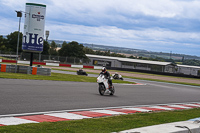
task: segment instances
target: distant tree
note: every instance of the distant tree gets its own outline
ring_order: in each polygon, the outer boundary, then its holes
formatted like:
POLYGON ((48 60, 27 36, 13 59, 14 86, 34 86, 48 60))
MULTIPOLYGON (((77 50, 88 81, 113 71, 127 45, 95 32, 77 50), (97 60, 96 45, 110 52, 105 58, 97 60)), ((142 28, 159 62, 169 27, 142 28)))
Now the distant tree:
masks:
POLYGON ((69 56, 70 50, 71 50, 69 44, 65 42, 67 41, 64 41, 60 50, 58 50, 59 57, 60 56, 69 56))
POLYGON ((137 58, 132 55, 127 58, 136 59, 134 58, 137 58))
POLYGON ((51 55, 58 55, 57 49, 57 45, 56 45, 55 41, 52 41, 50 46, 49 53, 51 55))
POLYGON ((91 48, 85 47, 83 48, 85 49, 83 49, 86 54, 95 54, 95 53, 91 48))
POLYGON ((57 47, 61 47, 61 44, 57 44, 57 47))
POLYGON ((69 43, 72 49, 72 51, 73 51, 71 56, 74 57, 72 56, 76 57, 81 58, 86 58, 86 56, 84 50, 83 51, 84 47, 83 44, 79 44, 78 42, 73 41, 69 43))
POLYGON ((8 41, 4 38, 2 37, 4 36, 0 36, 0 50, 5 51, 7 50, 6 45, 6 41, 8 41))
POLYGON ((99 51, 101 50, 96 50, 98 51, 95 51, 95 55, 103 55, 103 52, 99 51))
POLYGON ((119 57, 126 58, 126 56, 121 54, 114 53, 110 53, 110 56, 115 57, 119 57))
MULTIPOLYGON (((7 42, 6 47, 8 51, 15 52, 17 51, 17 47, 18 35, 18 31, 16 31, 14 32, 9 35, 7 35, 7 42)), ((21 32, 20 31, 19 42, 18 52, 22 52, 22 36, 23 36, 21 32)))
POLYGON ((63 42, 62 47, 59 51, 58 50, 60 56, 74 57, 81 58, 87 58, 85 54, 84 47, 83 45, 78 43, 78 42, 73 41, 69 43, 63 42))
POLYGON ((49 55, 49 51, 50 47, 48 41, 46 41, 44 40, 43 48, 43 52, 40 54, 49 55))
POLYGON ((166 62, 170 62, 175 63, 175 60, 171 59, 165 59, 166 62))
POLYGON ((185 59, 184 55, 182 58, 182 62, 184 62, 184 57, 185 59))
POLYGON ((152 57, 152 60, 156 61, 160 61, 164 62, 166 60, 164 58, 160 57, 156 57, 154 60, 152 57))
POLYGON ((110 56, 110 50, 106 51, 102 54, 105 56, 110 56))
POLYGON ((191 65, 196 66, 200 66, 200 61, 198 60, 192 59, 188 59, 190 60, 184 60, 182 64, 185 65, 191 65))

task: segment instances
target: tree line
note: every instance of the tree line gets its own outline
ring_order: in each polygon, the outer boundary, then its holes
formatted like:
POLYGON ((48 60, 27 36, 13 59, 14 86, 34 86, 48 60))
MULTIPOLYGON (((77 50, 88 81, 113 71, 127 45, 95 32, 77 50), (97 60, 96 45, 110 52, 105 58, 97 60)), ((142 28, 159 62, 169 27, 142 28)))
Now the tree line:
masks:
MULTIPOLYGON (((68 43, 64 41, 62 44, 62 46, 58 51, 57 46, 57 45, 53 40, 49 45, 48 41, 45 41, 44 39, 43 47, 43 51, 41 54, 47 55, 62 56, 69 57, 73 57, 85 59, 88 59, 86 55, 84 54, 89 54, 106 56, 119 57, 126 58, 126 56, 121 54, 118 54, 109 50, 108 51, 92 50, 91 48, 85 47, 84 48, 83 44, 79 44, 78 42, 74 41, 68 43)), ((16 52, 17 48, 18 31, 14 31, 16 32, 11 33, 5 37, 4 38, 1 34, 0 37, 0 50, 3 51, 12 52, 16 52)), ((128 58, 137 59, 148 60, 159 61, 172 62, 174 63, 179 62, 179 64, 187 65, 200 66, 200 62, 199 60, 191 59, 184 60, 184 58, 181 60, 167 59, 159 57, 154 58, 140 57, 129 56, 128 58)), ((20 31, 20 35, 19 46, 18 52, 23 52, 22 47, 22 39, 23 35, 20 31)))
MULTIPOLYGON (((83 44, 79 44, 78 42, 74 41, 67 43, 65 40, 62 44, 62 46, 59 50, 57 47, 57 44, 53 40, 49 45, 48 41, 44 40, 43 47, 43 51, 41 54, 47 55, 62 56, 69 57, 73 57, 87 59, 87 56, 84 54, 91 54, 107 56, 123 57, 127 57, 126 56, 119 54, 115 53, 111 53, 110 50, 106 51, 102 51, 98 50, 99 51, 94 51, 91 49, 87 47, 84 47, 83 44)), ((18 31, 14 31, 16 32, 11 33, 5 37, 4 38, 1 34, 0 37, 0 50, 3 51, 12 52, 16 52, 17 48, 18 31)), ((22 47, 22 39, 23 35, 20 31, 19 45, 18 52, 23 52, 22 47)))

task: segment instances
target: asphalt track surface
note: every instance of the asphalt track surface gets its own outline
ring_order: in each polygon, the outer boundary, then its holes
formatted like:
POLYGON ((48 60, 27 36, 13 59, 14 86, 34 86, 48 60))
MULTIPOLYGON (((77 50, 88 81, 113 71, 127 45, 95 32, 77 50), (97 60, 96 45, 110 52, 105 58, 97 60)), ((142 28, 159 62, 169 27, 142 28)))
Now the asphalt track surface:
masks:
POLYGON ((32 80, 16 79, 0 79, 0 115, 17 114, 23 113, 42 112, 53 111, 78 109, 97 108, 114 107, 123 106, 148 105, 157 104, 178 103, 195 102, 200 102, 200 87, 189 86, 173 84, 157 82, 146 81, 129 79, 124 79, 142 83, 143 85, 114 84, 116 92, 115 92, 114 96, 104 95, 106 96, 100 96, 98 92, 98 84, 96 83, 75 82, 61 81, 32 80))

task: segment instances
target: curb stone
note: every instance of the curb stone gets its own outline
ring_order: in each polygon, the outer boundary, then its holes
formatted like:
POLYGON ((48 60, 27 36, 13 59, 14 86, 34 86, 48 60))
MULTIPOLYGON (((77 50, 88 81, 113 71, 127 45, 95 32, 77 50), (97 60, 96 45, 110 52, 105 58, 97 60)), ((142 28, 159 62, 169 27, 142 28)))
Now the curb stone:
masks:
MULTIPOLYGON (((31 113, 21 114, 1 115, 0 116, 0 126, 16 125, 30 123, 50 122, 65 121, 82 119, 97 118, 109 116, 121 115, 132 114, 142 112, 154 112, 159 111, 180 110, 196 108, 200 108, 200 102, 195 102, 193 103, 183 103, 171 104, 153 105, 133 106, 115 107, 101 108, 91 109, 87 109, 58 111, 31 113)), ((186 123, 190 123, 190 125, 195 121, 200 120, 200 118, 195 118, 197 119, 191 119, 190 121, 186 121, 186 123)), ((125 131, 121 131, 120 133, 129 133, 129 129, 125 131)), ((150 127, 145 127, 142 129, 143 128, 139 129, 142 131, 150 127)), ((163 124, 161 125, 156 125, 159 127, 163 129, 163 124)), ((137 131, 134 128, 133 132, 131 128, 130 133, 137 131)), ((177 126, 185 126, 183 123, 177 126)), ((149 126, 154 128, 156 126, 149 126)), ((198 122, 198 127, 200 126, 198 122)), ((157 132, 152 132, 152 133, 156 133, 157 132)), ((148 133, 151 133, 151 132, 147 131, 149 132, 148 133)), ((167 127, 165 124, 164 127, 166 126, 167 127)), ((171 125, 173 124, 168 124, 171 125)), ((146 133, 147 133, 147 132, 143 132, 146 133)))

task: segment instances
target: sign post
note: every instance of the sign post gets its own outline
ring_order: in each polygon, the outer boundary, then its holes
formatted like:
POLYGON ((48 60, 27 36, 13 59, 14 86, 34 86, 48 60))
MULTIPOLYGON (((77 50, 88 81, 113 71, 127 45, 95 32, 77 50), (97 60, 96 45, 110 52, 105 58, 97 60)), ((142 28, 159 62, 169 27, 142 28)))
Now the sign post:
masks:
POLYGON ((18 36, 17 45, 17 49, 16 56, 17 54, 16 59, 15 72, 16 73, 17 73, 17 69, 18 55, 18 51, 19 43, 20 29, 20 25, 21 21, 22 13, 21 11, 16 11, 17 13, 17 17, 19 17, 19 23, 18 36))
POLYGON ((25 13, 24 31, 23 37, 22 50, 26 52, 31 52, 31 55, 30 66, 32 66, 33 57, 33 53, 40 53, 43 51, 44 33, 46 9, 46 5, 39 4, 33 3, 26 3, 26 7, 25 12, 29 12, 26 14, 25 13))

